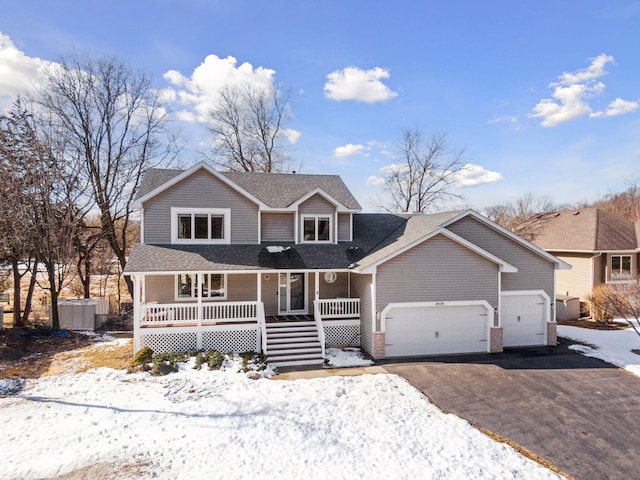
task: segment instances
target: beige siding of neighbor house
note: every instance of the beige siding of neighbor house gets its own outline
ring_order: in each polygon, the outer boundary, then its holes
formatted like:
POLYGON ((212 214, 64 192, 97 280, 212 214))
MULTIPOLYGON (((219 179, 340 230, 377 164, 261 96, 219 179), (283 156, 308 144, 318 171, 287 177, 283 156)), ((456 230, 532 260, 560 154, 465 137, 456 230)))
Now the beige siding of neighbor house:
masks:
POLYGON ((436 236, 418 245, 377 267, 377 310, 382 310, 388 303, 395 302, 485 300, 493 306, 498 306, 498 292, 499 266, 465 247, 442 235, 436 236))
POLYGON ((471 217, 465 217, 446 228, 485 250, 506 261, 518 269, 517 273, 503 273, 502 278, 502 291, 527 290, 543 290, 553 299, 555 295, 554 282, 554 264, 533 251, 501 233, 485 225, 471 217))
POLYGON ((294 230, 294 213, 262 213, 261 222, 261 236, 262 242, 291 242, 295 241, 294 230))
MULTIPOLYGON (((145 279, 146 302, 166 303, 196 301, 192 300, 177 299, 176 286, 176 275, 147 275, 145 279)), ((257 297, 257 282, 255 273, 248 274, 227 274, 225 287, 227 296, 224 300, 204 300, 207 301, 226 301, 230 302, 251 301, 256 301, 257 297)))
POLYGON ((188 177, 150 199, 143 204, 144 214, 144 244, 171 244, 171 207, 190 208, 231 208, 231 243, 244 244, 251 244, 258 243, 258 205, 251 201, 210 173, 204 170, 198 170, 188 177))
POLYGON ((298 210, 299 217, 298 220, 298 224, 299 236, 298 241, 302 241, 303 235, 303 223, 302 221, 303 215, 325 215, 330 216, 332 232, 331 240, 333 241, 335 228, 337 228, 335 224, 335 213, 336 207, 320 195, 319 194, 315 194, 299 205, 298 210))
MULTIPOLYGON (((551 252, 560 259, 572 266, 571 270, 560 270, 556 271, 556 289, 558 293, 562 293, 574 297, 579 297, 582 301, 586 301, 591 292, 591 274, 592 254, 570 253, 557 253, 551 252)), ((595 279, 602 279, 602 261, 597 261, 599 268, 594 270, 594 281, 600 282, 595 279)))
POLYGON ((352 298, 360 298, 360 330, 361 336, 360 345, 362 349, 371 355, 373 354, 373 338, 372 317, 373 313, 372 308, 372 293, 371 289, 372 275, 356 274, 352 274, 351 279, 352 298))
POLYGON ((338 241, 342 242, 343 241, 351 241, 351 225, 352 215, 348 213, 338 213, 338 241))

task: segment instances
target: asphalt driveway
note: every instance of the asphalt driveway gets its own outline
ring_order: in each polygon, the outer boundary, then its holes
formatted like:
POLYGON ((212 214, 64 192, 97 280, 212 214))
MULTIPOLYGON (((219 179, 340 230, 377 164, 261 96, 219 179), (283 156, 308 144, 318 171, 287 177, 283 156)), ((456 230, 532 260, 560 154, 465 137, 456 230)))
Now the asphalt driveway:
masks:
POLYGON ((476 426, 484 428, 521 445, 577 479, 627 479, 640 478, 640 379, 602 361, 584 356, 567 349, 568 342, 560 338, 560 346, 553 348, 518 349, 500 354, 426 358, 387 362, 383 365, 386 370, 404 377, 417 388, 424 392, 433 403, 443 410, 466 419, 476 426))

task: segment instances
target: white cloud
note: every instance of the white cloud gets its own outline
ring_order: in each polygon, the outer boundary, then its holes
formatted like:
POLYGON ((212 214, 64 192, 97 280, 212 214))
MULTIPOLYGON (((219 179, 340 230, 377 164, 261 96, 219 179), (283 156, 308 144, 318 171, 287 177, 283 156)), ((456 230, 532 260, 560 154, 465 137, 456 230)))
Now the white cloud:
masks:
POLYGON ((392 175, 398 173, 405 173, 409 170, 409 166, 407 163, 403 163, 397 164, 393 163, 388 165, 387 165, 380 168, 381 173, 385 175, 392 175))
POLYGON ((358 144, 347 144, 347 145, 335 148, 333 152, 333 156, 337 158, 346 158, 362 154, 365 148, 364 145, 358 144))
POLYGON ((542 118, 541 125, 545 127, 554 127, 563 123, 585 115, 592 117, 613 116, 634 111, 638 106, 637 102, 626 101, 619 98, 610 103, 606 111, 594 112, 588 102, 590 98, 600 95, 605 91, 605 83, 596 80, 608 73, 605 68, 607 64, 614 63, 614 59, 611 55, 601 54, 592 60, 590 65, 586 68, 575 72, 565 72, 560 75, 558 82, 554 82, 548 85, 553 89, 552 98, 543 99, 533 108, 533 112, 529 114, 529 118, 542 118))
POLYGON ((603 116, 608 117, 615 116, 635 111, 639 107, 639 103, 635 101, 628 101, 618 98, 617 98, 610 103, 605 111, 594 112, 590 115, 593 117, 598 117, 603 116))
POLYGON ((380 177, 374 176, 369 176, 366 183, 370 185, 379 186, 381 186, 385 184, 385 179, 380 177))
POLYGON ((461 170, 454 175, 454 184, 458 187, 470 187, 488 183, 494 183, 503 180, 503 176, 498 172, 486 170, 484 167, 473 164, 466 164, 461 170))
POLYGON ((43 71, 52 63, 35 57, 27 56, 15 46, 8 35, 5 35, 0 32, 0 109, 9 107, 18 94, 25 93, 42 81, 43 75, 43 71))
POLYGON ((601 77, 609 73, 605 69, 606 63, 615 63, 613 56, 604 54, 601 54, 592 60, 592 63, 585 69, 574 72, 564 72, 560 75, 558 84, 563 85, 571 85, 577 83, 584 83, 601 77))
POLYGON ((369 70, 363 70, 356 67, 348 67, 344 69, 335 71, 327 75, 327 81, 324 87, 324 92, 326 97, 337 101, 348 100, 355 100, 370 103, 383 102, 399 95, 382 82, 383 79, 387 79, 391 76, 388 70, 380 67, 376 67, 369 70))
POLYGON ((251 85, 256 88, 270 89, 274 81, 275 71, 264 67, 253 67, 250 63, 246 62, 238 66, 236 58, 229 56, 225 58, 220 58, 211 53, 188 77, 175 70, 169 70, 162 77, 175 87, 176 86, 178 102, 187 107, 192 108, 195 112, 194 118, 201 122, 207 122, 209 113, 218 100, 220 91, 227 86, 251 85))
POLYGON ((284 129, 280 132, 286 137, 290 144, 295 144, 298 140, 302 134, 302 133, 296 130, 292 129, 284 129))

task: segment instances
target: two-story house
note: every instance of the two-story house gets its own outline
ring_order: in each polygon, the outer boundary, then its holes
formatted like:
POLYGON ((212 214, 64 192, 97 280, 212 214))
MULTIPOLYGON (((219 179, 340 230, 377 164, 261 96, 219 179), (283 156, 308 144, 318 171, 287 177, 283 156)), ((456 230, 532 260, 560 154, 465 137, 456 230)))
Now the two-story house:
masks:
POLYGON ((320 175, 219 172, 202 162, 186 170, 149 170, 144 177, 136 203, 141 213, 141 242, 133 247, 125 272, 134 282, 134 349, 147 345, 157 351, 215 348, 222 351, 264 351, 273 364, 322 363, 325 346, 359 346, 375 358, 460 353, 502 351, 503 347, 555 344, 554 302, 555 269, 569 267, 563 262, 471 210, 428 215, 366 214, 338 175, 320 175))

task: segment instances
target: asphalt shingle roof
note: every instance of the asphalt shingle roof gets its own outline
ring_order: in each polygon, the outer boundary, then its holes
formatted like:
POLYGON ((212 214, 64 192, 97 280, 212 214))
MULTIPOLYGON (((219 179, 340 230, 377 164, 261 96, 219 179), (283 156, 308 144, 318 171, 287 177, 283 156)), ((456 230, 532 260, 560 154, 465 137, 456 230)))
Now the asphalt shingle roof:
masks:
POLYGON ((365 214, 353 214, 354 241, 335 244, 324 244, 280 242, 248 245, 150 245, 138 244, 134 245, 125 270, 126 273, 145 272, 231 271, 275 269, 343 269, 355 266, 365 267, 385 258, 389 255, 437 229, 442 224, 461 212, 450 212, 441 214, 425 215, 365 214), (283 247, 281 252, 269 253, 268 246, 283 247))
MULTIPOLYGON (((241 172, 218 172, 241 188, 251 194, 270 207, 275 208, 286 208, 308 193, 317 189, 321 189, 333 198, 349 209, 358 210, 362 208, 338 175, 323 175, 241 172)), ((168 169, 150 169, 146 171, 137 194, 137 199, 142 197, 184 172, 184 170, 168 169)))
POLYGON ((600 251, 633 250, 640 248, 638 233, 640 229, 638 225, 597 208, 586 208, 584 209, 540 214, 517 229, 515 233, 545 250, 550 251, 558 250, 565 251, 584 251, 591 252, 600 251))

